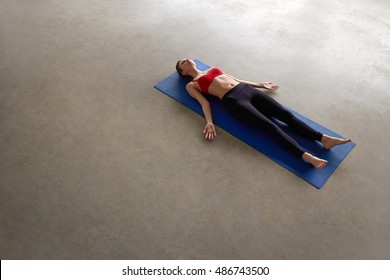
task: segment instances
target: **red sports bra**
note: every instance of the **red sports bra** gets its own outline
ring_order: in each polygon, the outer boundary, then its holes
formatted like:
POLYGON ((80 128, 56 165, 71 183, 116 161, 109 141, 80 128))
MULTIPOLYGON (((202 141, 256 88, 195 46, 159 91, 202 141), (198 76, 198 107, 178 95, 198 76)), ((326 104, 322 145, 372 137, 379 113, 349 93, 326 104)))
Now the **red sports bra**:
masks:
POLYGON ((208 73, 193 81, 198 83, 202 91, 202 92, 207 93, 210 85, 215 78, 216 77, 224 73, 218 68, 214 68, 213 66, 208 73))

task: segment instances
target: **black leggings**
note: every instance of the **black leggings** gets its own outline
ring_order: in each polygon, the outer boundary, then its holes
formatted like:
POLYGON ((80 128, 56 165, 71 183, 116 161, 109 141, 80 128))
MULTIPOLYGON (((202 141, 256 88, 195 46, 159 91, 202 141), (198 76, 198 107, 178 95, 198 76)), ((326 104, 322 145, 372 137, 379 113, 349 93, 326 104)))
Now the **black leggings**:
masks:
POLYGON ((245 84, 240 83, 232 89, 226 93, 222 99, 223 103, 227 106, 228 110, 238 119, 259 128, 263 129, 271 134, 274 138, 276 140, 280 141, 289 151, 298 156, 302 156, 305 151, 303 149, 294 139, 287 134, 277 125, 268 118, 273 117, 287 124, 290 128, 304 136, 321 142, 322 133, 314 130, 303 122, 298 119, 289 111, 271 97, 262 91, 245 84))

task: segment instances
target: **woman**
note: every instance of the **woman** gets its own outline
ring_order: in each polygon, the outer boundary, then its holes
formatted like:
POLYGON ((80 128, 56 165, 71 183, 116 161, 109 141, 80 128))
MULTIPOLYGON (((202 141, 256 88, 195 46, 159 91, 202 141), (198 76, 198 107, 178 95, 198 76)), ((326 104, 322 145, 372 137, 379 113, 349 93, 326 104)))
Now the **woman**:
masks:
POLYGON ((237 79, 223 72, 217 68, 211 68, 206 71, 201 71, 197 69, 194 61, 187 59, 180 59, 176 65, 176 69, 180 75, 188 77, 191 81, 187 84, 186 88, 189 94, 200 103, 206 120, 206 124, 203 132, 206 139, 210 140, 216 138, 216 131, 213 123, 211 109, 209 103, 202 93, 210 94, 219 98, 227 107, 230 112, 237 118, 250 124, 269 132, 274 139, 282 143, 289 151, 298 156, 318 169, 322 168, 327 164, 327 160, 316 157, 305 151, 292 137, 287 134, 277 125, 268 118, 273 117, 285 123, 291 128, 304 136, 322 143, 325 149, 329 150, 335 146, 347 143, 352 139, 347 139, 335 138, 316 131, 298 119, 289 111, 271 97, 262 91, 254 88, 263 88, 272 91, 276 91, 279 87, 270 82, 260 83, 254 83, 237 79))

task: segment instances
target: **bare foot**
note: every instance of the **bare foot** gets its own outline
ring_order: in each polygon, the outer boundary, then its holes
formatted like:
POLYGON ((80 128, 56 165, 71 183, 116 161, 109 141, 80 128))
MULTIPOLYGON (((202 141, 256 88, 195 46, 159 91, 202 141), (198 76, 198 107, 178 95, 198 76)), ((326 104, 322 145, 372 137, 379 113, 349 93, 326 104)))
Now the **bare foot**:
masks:
POLYGON ((307 162, 311 164, 318 169, 320 169, 324 167, 327 163, 327 160, 321 159, 310 154, 306 152, 301 157, 307 162))
POLYGON ((344 144, 352 141, 350 140, 352 139, 344 139, 332 137, 324 134, 322 137, 321 142, 326 150, 329 150, 335 146, 344 144))

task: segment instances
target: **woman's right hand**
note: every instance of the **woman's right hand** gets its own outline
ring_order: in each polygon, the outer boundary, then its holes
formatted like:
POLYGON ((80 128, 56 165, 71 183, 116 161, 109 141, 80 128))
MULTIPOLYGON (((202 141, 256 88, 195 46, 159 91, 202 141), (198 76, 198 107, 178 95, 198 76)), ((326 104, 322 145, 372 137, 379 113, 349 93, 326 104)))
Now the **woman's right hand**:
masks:
POLYGON ((207 123, 204 128, 203 132, 205 136, 205 139, 210 140, 214 139, 216 136, 216 131, 215 126, 211 123, 207 123))

